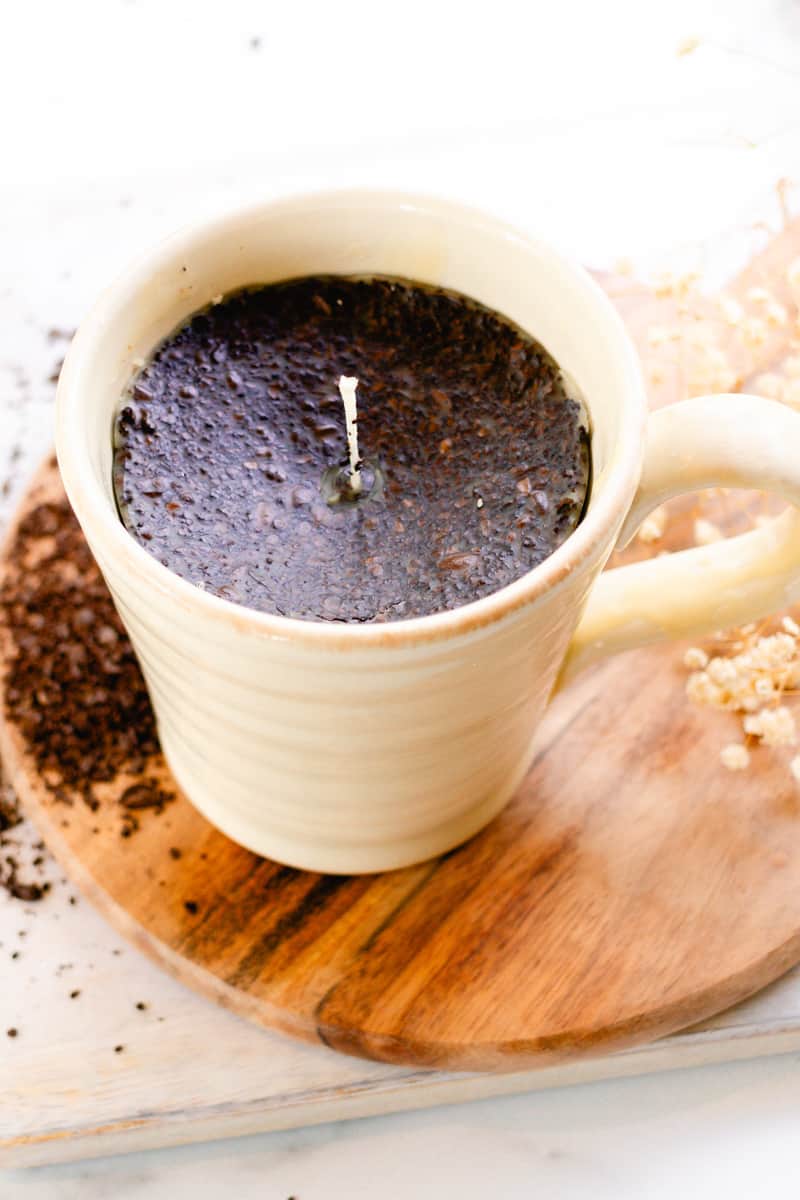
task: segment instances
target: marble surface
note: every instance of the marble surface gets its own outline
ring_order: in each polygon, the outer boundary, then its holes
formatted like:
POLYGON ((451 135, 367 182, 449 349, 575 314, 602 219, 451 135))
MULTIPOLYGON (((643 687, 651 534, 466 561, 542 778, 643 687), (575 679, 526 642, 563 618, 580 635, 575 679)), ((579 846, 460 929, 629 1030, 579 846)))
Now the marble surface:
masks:
MULTIPOLYGON (((679 0, 661 6, 625 0, 479 5, 408 1, 401 10, 368 3, 281 5, 232 0, 223 6, 198 0, 77 0, 70 5, 33 0, 15 7, 0 41, 0 77, 6 170, 0 201, 0 474, 16 456, 16 483, 50 441, 52 385, 46 380, 63 348, 47 331, 72 328, 102 285, 141 249, 183 222, 249 198, 332 184, 397 184, 464 198, 541 232, 580 259, 600 267, 628 255, 644 266, 674 257, 722 271, 753 242, 752 222, 775 216, 775 182, 800 173, 800 6, 792 0, 679 0)), ((178 1196, 259 1198, 492 1196, 629 1197, 796 1195, 795 1141, 800 1109, 800 1058, 792 1056, 591 1086, 73 1166, 0 1173, 0 1200, 140 1200, 178 1196)), ((69 1019, 110 1035, 145 988, 149 1020, 168 1013, 173 985, 121 944, 103 924, 57 882, 55 897, 35 917, 0 897, 0 1007, 13 992, 29 1020, 47 1027, 50 989, 57 970, 91 999, 69 1019), (92 999, 93 973, 104 980, 92 999)), ((12 1050, 0 1044, 0 1104, 11 1103, 12 1050)), ((186 1029, 187 1053, 204 1054, 186 1029)))
POLYGON ((239 1200, 376 1200, 440 1200, 530 1200, 534 1197, 670 1200, 679 1197, 797 1197, 796 1143, 800 1088, 800 1060, 790 1057, 585 1087, 273 1135, 58 1168, 29 1169, 0 1178, 1 1200, 211 1200, 230 1195, 239 1200))

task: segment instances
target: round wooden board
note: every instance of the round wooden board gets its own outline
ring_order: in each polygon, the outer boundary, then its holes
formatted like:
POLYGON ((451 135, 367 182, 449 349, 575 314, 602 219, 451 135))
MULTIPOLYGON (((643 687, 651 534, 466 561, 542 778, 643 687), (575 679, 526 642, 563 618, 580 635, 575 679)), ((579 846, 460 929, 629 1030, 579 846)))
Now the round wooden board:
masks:
MULTIPOLYGON (((258 859, 214 830, 180 794, 160 812, 142 811, 135 835, 121 838, 123 790, 142 776, 174 788, 161 756, 122 767, 113 780, 98 783, 96 812, 76 794, 59 793, 27 731, 7 710, 9 682, 25 687, 15 663, 19 642, 3 607, 4 712, 1 745, 5 765, 19 795, 64 867, 115 926, 187 984, 259 1023, 351 1053, 401 1063, 450 1068, 515 1069, 651 1039, 707 1017, 764 986, 800 959, 800 808, 786 767, 764 751, 749 772, 733 775, 719 767, 718 750, 732 735, 731 717, 692 710, 683 697, 684 674, 675 647, 629 655, 581 679, 554 703, 541 730, 535 764, 513 804, 485 831, 459 850, 420 866, 375 877, 324 877, 258 859)), ((22 572, 46 574, 50 621, 90 583, 98 595, 96 568, 76 574, 69 560, 53 554, 53 537, 21 537, 20 521, 48 501, 75 544, 79 538, 51 461, 28 492, 4 553, 3 601, 22 572)))

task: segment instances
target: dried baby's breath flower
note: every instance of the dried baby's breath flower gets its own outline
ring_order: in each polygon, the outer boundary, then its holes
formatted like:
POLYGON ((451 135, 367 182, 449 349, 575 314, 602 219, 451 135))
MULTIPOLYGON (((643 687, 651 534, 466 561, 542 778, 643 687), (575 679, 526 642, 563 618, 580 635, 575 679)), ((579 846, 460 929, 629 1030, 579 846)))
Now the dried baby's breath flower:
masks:
MULTIPOLYGON (((782 619, 780 632, 761 637, 754 623, 719 637, 718 653, 711 657, 702 647, 688 647, 682 660, 689 673, 686 683, 687 696, 696 703, 741 714, 743 733, 769 747, 796 745, 797 729, 792 711, 781 702, 784 693, 800 690, 800 623, 788 616, 782 619)), ((739 350, 757 351, 795 318, 784 303, 767 287, 756 285, 747 290, 745 301, 749 312, 735 296, 724 294, 717 298, 718 320, 707 320, 708 301, 700 305, 697 273, 663 275, 654 289, 657 296, 670 299, 679 312, 697 319, 681 321, 683 328, 655 324, 647 333, 647 344, 654 349, 649 376, 664 379, 664 367, 658 360, 675 344, 678 369, 682 372, 689 395, 736 390, 743 384, 721 342, 726 335, 722 323, 735 330, 739 350)), ((754 390, 766 397, 800 410, 800 323, 799 319, 785 360, 779 369, 765 371, 755 379, 754 390)), ((747 745, 736 741, 722 748, 719 760, 727 770, 745 770, 751 761, 747 745)), ((648 517, 638 533, 641 542, 657 542, 665 532, 666 515, 662 507, 648 517)), ((702 516, 694 522, 694 542, 699 546, 709 546, 724 537, 721 528, 702 516)), ((794 302, 800 307, 800 256, 788 267, 786 276, 794 302)), ((800 785, 800 753, 790 763, 791 772, 800 785)), ((774 518, 760 514, 753 523, 760 528, 774 518)))
POLYGON ((649 544, 657 541, 663 536, 666 526, 667 515, 665 507, 661 506, 653 510, 643 522, 638 532, 638 537, 640 541, 649 544))
POLYGON ((775 299, 771 299, 769 303, 765 306, 765 317, 767 324, 775 328, 784 328, 788 322, 788 312, 784 305, 775 299))
POLYGON ((725 393, 735 391, 739 383, 738 375, 729 365, 722 353, 713 354, 709 353, 704 360, 693 363, 688 380, 688 393, 695 396, 710 393, 725 393))
POLYGON ((767 398, 781 401, 785 384, 783 379, 775 373, 765 373, 757 377, 754 382, 754 390, 760 395, 767 398))
POLYGON ((654 290, 656 295, 661 298, 670 298, 678 300, 684 300, 695 290, 699 275, 697 271, 676 275, 671 272, 663 272, 660 276, 654 290))
POLYGON ((788 314, 784 305, 780 303, 772 293, 762 286, 750 287, 747 293, 747 300, 763 309, 765 319, 768 324, 778 327, 786 325, 788 318, 788 314))
POLYGON ((759 637, 749 652, 756 667, 766 670, 782 668, 796 660, 798 655, 798 648, 792 636, 784 632, 759 637))
POLYGON ((740 743, 731 743, 723 748, 720 754, 720 760, 723 766, 732 771, 743 770, 749 766, 750 760, 750 756, 746 746, 740 743))
POLYGON ((758 713, 745 716, 743 726, 745 733, 760 738, 763 744, 771 746, 779 746, 794 745, 797 740, 795 720, 789 709, 785 705, 770 709, 765 709, 758 713))
POLYGON ((718 687, 729 688, 737 682, 739 665, 749 667, 749 661, 739 663, 735 660, 723 657, 715 657, 709 663, 707 672, 709 677, 718 687))
POLYGON ((680 57, 686 56, 694 52, 700 46, 700 39, 694 36, 683 38, 676 48, 676 55, 680 57))
POLYGON ((720 689, 714 685, 705 671, 699 671, 692 674, 686 682, 686 692, 690 699, 698 704, 711 707, 726 707, 717 701, 720 694, 720 689))
POLYGON ((647 340, 649 345, 654 348, 670 341, 678 340, 681 335, 662 326, 653 326, 648 329, 647 336, 647 340))
POLYGON ((767 339, 768 333, 767 324, 762 318, 750 316, 743 319, 739 326, 744 343, 751 349, 755 349, 761 347, 767 339))
POLYGON ((705 321, 699 321, 681 333, 679 333, 679 337, 685 344, 694 349, 705 350, 717 346, 717 334, 713 327, 705 321))
POLYGON ((800 409, 800 378, 793 378, 786 381, 781 394, 781 401, 788 406, 796 409, 800 409))
POLYGON ((689 377, 687 381, 690 394, 701 394, 712 391, 731 391, 738 385, 738 379, 727 355, 718 343, 716 330, 707 321, 701 321, 683 335, 682 341, 691 351, 687 364, 689 377))
MULTIPOLYGON (((693 323, 684 322, 682 328, 653 325, 646 333, 647 343, 651 348, 656 349, 675 344, 686 375, 686 384, 689 395, 700 395, 713 392, 729 392, 737 389, 741 382, 726 353, 719 343, 719 327, 700 313, 706 310, 707 301, 703 300, 702 310, 695 305, 702 298, 697 283, 699 276, 697 272, 689 272, 682 275, 664 273, 654 286, 656 296, 673 300, 679 313, 695 318, 693 323)), ((730 296, 723 296, 718 302, 721 315, 730 324, 739 324, 744 311, 737 300, 730 296)), ((664 373, 659 371, 657 377, 651 374, 651 382, 662 382, 664 373)), ((750 318, 759 322, 766 337, 766 323, 760 318, 750 318)), ((749 332, 751 336, 759 336, 759 325, 749 332)))
POLYGON ((703 669, 696 670, 687 680, 686 693, 693 702, 718 709, 754 713, 762 709, 766 700, 777 698, 786 688, 793 688, 800 684, 800 652, 796 638, 785 632, 757 638, 742 651, 729 657, 722 655, 713 657, 703 669))
POLYGON ((792 636, 784 632, 773 634, 759 638, 753 648, 753 653, 758 663, 767 668, 772 667, 781 667, 797 658, 798 648, 792 636))
POLYGON ((754 383, 754 390, 761 395, 780 402, 789 407, 800 410, 800 374, 785 379, 773 373, 766 373, 757 377, 754 383))
POLYGON ((731 326, 735 326, 739 324, 744 316, 744 310, 741 304, 733 297, 722 294, 718 300, 718 305, 721 313, 726 322, 731 326))
POLYGON ((694 523, 693 531, 694 541, 696 545, 703 546, 712 544, 721 540, 724 535, 717 525, 707 519, 699 518, 694 523))

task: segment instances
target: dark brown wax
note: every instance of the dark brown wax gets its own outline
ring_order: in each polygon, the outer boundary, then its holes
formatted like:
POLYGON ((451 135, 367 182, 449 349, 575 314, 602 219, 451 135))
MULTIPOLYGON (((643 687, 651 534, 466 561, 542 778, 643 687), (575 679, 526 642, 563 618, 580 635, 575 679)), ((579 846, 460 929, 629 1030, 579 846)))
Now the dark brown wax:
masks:
POLYGON ((456 293, 388 278, 312 277, 234 293, 193 318, 163 343, 123 397, 115 428, 114 484, 121 517, 128 531, 171 570, 204 589, 254 609, 298 618, 362 622, 395 620, 454 608, 508 585, 547 557, 576 527, 584 506, 590 470, 588 434, 581 406, 568 395, 558 366, 539 344, 502 316, 456 293), (347 449, 343 408, 337 385, 340 375, 358 376, 359 441, 367 487, 354 504, 332 476, 346 482, 347 449))

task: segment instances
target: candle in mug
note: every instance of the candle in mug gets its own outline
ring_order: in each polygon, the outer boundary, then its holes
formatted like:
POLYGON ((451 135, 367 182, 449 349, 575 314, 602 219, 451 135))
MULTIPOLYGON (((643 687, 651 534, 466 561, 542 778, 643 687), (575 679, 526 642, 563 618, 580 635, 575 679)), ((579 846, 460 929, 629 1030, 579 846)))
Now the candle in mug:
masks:
POLYGON ((578 524, 589 487, 590 449, 585 411, 567 387, 558 366, 538 342, 504 317, 455 292, 391 278, 310 277, 233 293, 185 323, 159 347, 123 397, 115 428, 114 484, 121 517, 128 531, 169 568, 210 592, 262 611, 309 620, 386 621, 434 613, 467 603, 513 582, 552 553, 578 524))

